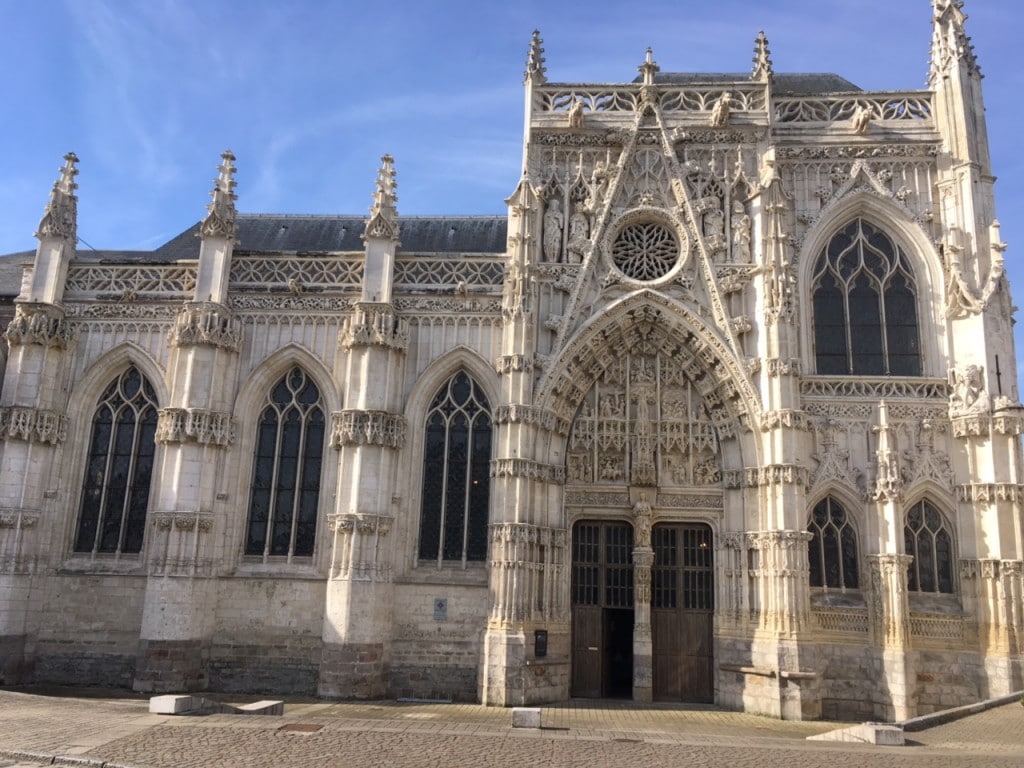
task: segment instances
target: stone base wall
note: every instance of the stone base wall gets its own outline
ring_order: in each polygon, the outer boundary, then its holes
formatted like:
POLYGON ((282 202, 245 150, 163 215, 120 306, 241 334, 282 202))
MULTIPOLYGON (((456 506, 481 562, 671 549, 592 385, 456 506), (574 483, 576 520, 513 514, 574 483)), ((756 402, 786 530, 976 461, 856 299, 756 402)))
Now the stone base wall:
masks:
POLYGON ((15 685, 27 682, 32 678, 34 664, 25 657, 26 637, 22 635, 0 636, 0 685, 15 685))
POLYGON ((387 693, 388 667, 383 643, 353 644, 342 645, 323 644, 319 672, 318 695, 332 698, 351 699, 372 699, 384 697, 387 693))
POLYGON ((206 670, 210 688, 217 691, 245 693, 262 693, 280 695, 315 695, 321 659, 321 642, 318 637, 304 636, 262 637, 260 642, 245 642, 245 638, 227 638, 219 634, 210 645, 206 670))
POLYGON ((916 686, 917 714, 922 715, 986 699, 984 669, 979 654, 960 651, 918 651, 916 655, 916 686))
POLYGON ((877 653, 865 645, 822 644, 817 647, 818 671, 821 676, 822 716, 830 720, 867 721, 879 718, 876 703, 878 692, 877 680, 880 672, 877 653))
POLYGON ((65 650, 58 646, 52 646, 37 653, 34 660, 34 673, 31 678, 32 682, 95 687, 132 688, 136 667, 136 656, 134 652, 128 654, 110 653, 102 650, 102 645, 91 648, 88 643, 73 643, 69 641, 65 650))
POLYGON ((203 640, 150 640, 144 639, 139 641, 139 650, 133 689, 145 693, 166 693, 200 691, 209 688, 205 670, 208 648, 203 640))

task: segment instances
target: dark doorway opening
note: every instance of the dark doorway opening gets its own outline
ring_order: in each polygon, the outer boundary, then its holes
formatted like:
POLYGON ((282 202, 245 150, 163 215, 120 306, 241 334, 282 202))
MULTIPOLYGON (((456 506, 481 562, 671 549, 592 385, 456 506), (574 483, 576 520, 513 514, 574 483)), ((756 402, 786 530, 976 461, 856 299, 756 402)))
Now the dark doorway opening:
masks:
POLYGON ((633 673, 633 645, 634 613, 633 609, 605 609, 604 616, 605 645, 604 662, 604 696, 608 698, 632 698, 633 673))

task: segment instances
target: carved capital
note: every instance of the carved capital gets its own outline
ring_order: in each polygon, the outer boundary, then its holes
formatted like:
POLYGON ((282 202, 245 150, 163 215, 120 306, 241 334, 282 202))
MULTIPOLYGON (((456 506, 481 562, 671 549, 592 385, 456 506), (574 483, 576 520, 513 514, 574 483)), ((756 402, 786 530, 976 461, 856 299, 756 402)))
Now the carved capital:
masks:
POLYGON ((1017 502, 1024 501, 1024 486, 1008 483, 972 483, 956 485, 956 492, 958 500, 964 502, 982 502, 986 503, 999 502, 1017 502))
POLYGON ((565 480, 565 471, 563 466, 544 464, 533 460, 518 458, 497 458, 491 461, 491 477, 500 478, 504 477, 523 478, 548 483, 562 484, 565 480))
POLYGON ((182 533, 191 533, 196 531, 206 533, 212 531, 214 522, 211 513, 200 511, 178 511, 176 512, 159 513, 152 516, 152 524, 157 530, 167 532, 172 530, 182 533))
POLYGON ((494 414, 494 424, 520 423, 538 427, 543 430, 556 433, 563 436, 568 435, 571 426, 569 420, 560 417, 552 411, 537 406, 520 404, 512 404, 496 407, 494 414))
POLYGON ((762 414, 760 426, 763 432, 782 428, 809 431, 812 426, 807 414, 803 411, 790 409, 781 409, 773 411, 767 411, 762 414))
POLYGON ((0 529, 10 529, 19 530, 33 528, 39 523, 39 512, 31 510, 8 508, 0 508, 0 529))
POLYGON ((723 482, 727 488, 757 487, 786 484, 794 484, 809 487, 810 475, 806 467, 788 464, 778 464, 739 470, 728 470, 723 473, 723 482))
POLYGON ((23 302, 16 305, 15 316, 8 326, 4 334, 11 347, 34 344, 52 348, 65 349, 74 342, 77 332, 76 328, 66 317, 63 309, 53 304, 23 302))
POLYGON ((801 361, 795 358, 791 359, 771 358, 766 361, 766 369, 770 377, 791 376, 801 376, 801 361))
POLYGON ((405 444, 407 425, 404 416, 381 411, 346 410, 332 414, 331 436, 330 441, 331 447, 338 449, 346 445, 377 445, 392 448, 402 448, 405 444))
POLYGON ((503 375, 518 372, 532 372, 534 368, 534 361, 532 357, 528 355, 517 354, 501 356, 497 359, 495 367, 498 374, 503 375))
POLYGON ((178 314, 169 336, 170 345, 180 347, 201 345, 212 346, 238 352, 242 336, 241 324, 228 307, 214 302, 187 302, 178 314))
POLYGON ((165 408, 159 410, 156 434, 156 441, 163 443, 173 443, 194 442, 205 445, 224 446, 230 445, 234 439, 234 425, 230 414, 202 409, 185 408, 165 408))
POLYGON ((339 336, 339 342, 345 350, 360 346, 379 346, 403 352, 408 348, 409 338, 408 324, 405 319, 397 315, 390 304, 361 302, 356 305, 351 317, 346 320, 339 336))
POLYGON ((12 439, 56 445, 65 442, 68 424, 67 417, 55 411, 15 406, 0 407, 0 440, 12 439))

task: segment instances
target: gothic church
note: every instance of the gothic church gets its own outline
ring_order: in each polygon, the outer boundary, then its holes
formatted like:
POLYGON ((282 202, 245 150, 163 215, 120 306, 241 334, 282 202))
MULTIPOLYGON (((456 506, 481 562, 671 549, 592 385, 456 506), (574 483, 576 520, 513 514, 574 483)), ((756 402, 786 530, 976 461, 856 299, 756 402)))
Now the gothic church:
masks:
POLYGON ((524 170, 502 217, 400 217, 393 160, 383 157, 368 218, 237 213, 233 155, 225 151, 205 219, 153 252, 76 251, 76 157, 69 153, 37 230, 37 251, 0 257, 0 310, 5 326, 0 397, 0 684, 47 682, 120 686, 146 692, 245 691, 348 697, 440 697, 507 707, 591 696, 707 703, 789 719, 827 717, 898 720, 1024 688, 1024 486, 1010 296, 994 205, 980 73, 958 0, 934 0, 929 87, 925 91, 867 92, 836 75, 774 73, 766 36, 756 38, 753 71, 729 75, 662 73, 650 50, 631 83, 590 85, 549 82, 539 34, 531 40, 525 72, 524 170))

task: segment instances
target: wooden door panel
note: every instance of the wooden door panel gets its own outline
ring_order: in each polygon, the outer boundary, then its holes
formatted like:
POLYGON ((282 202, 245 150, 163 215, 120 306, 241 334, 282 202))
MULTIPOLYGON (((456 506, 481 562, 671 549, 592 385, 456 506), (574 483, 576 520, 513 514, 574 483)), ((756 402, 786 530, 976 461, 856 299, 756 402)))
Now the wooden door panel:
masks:
POLYGON ((573 696, 597 698, 601 696, 602 647, 603 635, 602 608, 596 606, 577 605, 573 610, 573 647, 572 668, 573 696))

